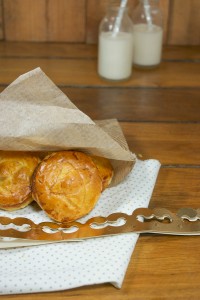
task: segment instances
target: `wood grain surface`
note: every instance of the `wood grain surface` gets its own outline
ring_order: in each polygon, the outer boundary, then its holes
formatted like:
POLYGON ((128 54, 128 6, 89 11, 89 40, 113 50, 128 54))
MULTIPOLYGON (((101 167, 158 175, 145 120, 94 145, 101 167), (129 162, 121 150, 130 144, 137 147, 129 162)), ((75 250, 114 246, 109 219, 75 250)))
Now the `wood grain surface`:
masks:
MULTIPOLYGON (((199 89, 189 89, 191 88, 184 89, 168 88, 164 92, 162 88, 154 89, 136 89, 132 90, 128 89, 121 89, 117 88, 113 89, 107 88, 79 88, 67 87, 65 88, 61 87, 61 89, 71 100, 77 107, 92 118, 97 120, 115 118, 121 121, 137 122, 152 123, 158 122, 185 123, 190 122, 192 123, 199 122, 200 118, 199 101, 199 89), (102 98, 106 100, 106 105, 102 105, 102 98)), ((0 86, 0 92, 4 90, 5 86, 0 86)))
POLYGON ((85 0, 74 1, 72 0, 64 1, 66 0, 59 0, 55 1, 51 0, 36 0, 14 0, 16 1, 7 0, 2 3, 4 3, 4 16, 5 38, 8 41, 54 41, 83 42, 85 38, 85 0))
POLYGON ((168 40, 168 44, 191 45, 200 45, 200 30, 199 32, 200 20, 199 14, 200 6, 200 0, 184 0, 184 4, 182 0, 173 0, 171 6, 171 15, 169 25, 168 40))
MULTIPOLYGON (((25 71, 37 66, 41 66, 71 100, 84 112, 94 119, 118 118, 130 148, 142 159, 154 158, 160 160, 162 165, 150 203, 149 208, 164 207, 175 213, 180 207, 188 207, 199 208, 200 190, 200 141, 199 137, 200 129, 200 67, 199 47, 170 47, 164 49, 164 61, 159 68, 151 71, 144 71, 134 70, 133 75, 129 81, 115 83, 103 81, 96 73, 96 59, 97 55, 95 46, 59 44, 36 44, 33 48, 31 43, 0 43, 0 92, 4 89, 12 80, 25 71)), ((82 287, 71 290, 45 293, 5 296, 1 296, 1 299, 24 299, 29 300, 44 299, 107 300, 169 300, 174 299, 187 300, 191 299, 198 300, 200 291, 199 285, 200 279, 199 257, 200 253, 200 236, 188 237, 149 235, 140 236, 128 267, 122 288, 118 290, 109 284, 82 287)))
POLYGON ((1 41, 4 37, 3 26, 3 9, 2 0, 0 0, 0 39, 1 41))
POLYGON ((8 84, 21 74, 29 71, 39 66, 57 85, 64 86, 62 85, 82 87, 86 86, 97 87, 125 87, 136 88, 147 87, 151 88, 164 87, 189 87, 198 88, 200 80, 199 64, 188 62, 162 62, 159 68, 146 71, 142 70, 133 69, 133 74, 129 80, 120 82, 114 82, 104 81, 97 75, 97 64, 96 60, 74 59, 59 60, 54 58, 50 59, 34 59, 36 58, 28 59, 23 59, 6 58, 8 59, 0 58, 1 73, 0 74, 0 82, 5 85, 8 84), (87 68, 87 76, 84 74, 87 68))
POLYGON ((57 41, 80 42, 84 42, 85 38, 85 21, 86 23, 85 14, 85 0, 80 0, 76 1, 72 0, 58 0, 56 1, 52 0, 47 1, 47 17, 46 17, 48 21, 47 26, 47 41, 57 41))
MULTIPOLYGON (((9 41, 36 41, 73 42, 96 43, 98 39, 98 30, 101 19, 105 16, 108 5, 112 0, 80 0, 76 1, 72 0, 17 0, 0 0, 0 25, 0 38, 9 41)), ((164 40, 164 44, 169 45, 199 45, 200 41, 200 32, 199 34, 200 21, 199 14, 200 4, 199 0, 159 0, 163 16, 164 40)), ((129 0, 128 2, 130 18, 131 17, 139 0, 129 0)), ((119 4, 119 0, 113 0, 119 4)))
MULTIPOLYGON (((97 59, 97 45, 88 45, 80 43, 78 44, 54 43, 47 43, 39 42, 41 43, 21 42, 14 42, 10 43, 2 42, 0 44, 0 57, 7 58, 5 57, 15 58, 13 57, 24 58, 51 58, 61 59, 72 58, 93 59, 97 59)), ((165 46, 163 49, 163 61, 182 61, 196 62, 200 61, 200 46, 165 46)))
POLYGON ((3 2, 4 8, 4 17, 5 39, 8 40, 14 40, 21 41, 25 40, 34 41, 42 41, 46 40, 46 27, 45 4, 44 0, 39 1, 27 0, 28 1, 19 0, 11 1, 13 0, 8 0, 3 2))
POLYGON ((120 121, 141 122, 172 122, 176 123, 187 122, 197 122, 200 120, 199 99, 199 89, 195 89, 187 88, 183 89, 179 88, 170 88, 163 90, 162 88, 150 89, 152 88, 138 89, 104 88, 83 88, 79 89, 71 87, 61 87, 62 90, 73 102, 77 106, 83 111, 94 119, 111 118, 116 118, 120 121), (102 105, 102 99, 105 99, 106 105, 102 105))
POLYGON ((167 124, 153 123, 149 124, 139 123, 133 123, 128 122, 124 123, 120 123, 127 139, 130 149, 137 154, 141 155, 143 159, 154 158, 158 159, 163 164, 173 165, 174 164, 187 164, 200 165, 200 141, 199 137, 200 129, 200 124, 180 124, 174 123, 167 124))

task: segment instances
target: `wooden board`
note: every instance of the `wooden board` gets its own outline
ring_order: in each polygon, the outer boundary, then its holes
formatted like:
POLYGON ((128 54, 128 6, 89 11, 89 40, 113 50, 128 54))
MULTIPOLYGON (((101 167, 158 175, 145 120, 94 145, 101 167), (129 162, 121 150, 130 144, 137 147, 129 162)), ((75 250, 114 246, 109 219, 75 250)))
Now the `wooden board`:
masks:
MULTIPOLYGON (((0 0, 0 24, 3 23, 0 27, 0 39, 4 38, 9 41, 48 41, 71 42, 79 42, 96 43, 98 39, 98 29, 101 19, 105 16, 107 7, 110 1, 106 0, 97 1, 95 0, 80 0, 76 1, 72 0, 47 0, 0 0), (2 14, 4 17, 2 21, 2 14)), ((200 21, 199 14, 200 4, 199 0, 160 0, 160 6, 163 12, 164 40, 164 44, 189 45, 199 45, 200 41, 200 35, 199 31, 200 21)), ((137 0, 128 0, 130 16, 132 16, 137 0)))
MULTIPOLYGON (((186 122, 200 122, 199 97, 199 89, 165 89, 136 89, 132 90, 103 88, 64 88, 61 87, 61 89, 79 109, 95 120, 115 118, 120 121, 141 122, 171 122, 175 123, 186 122)), ((6 87, 0 86, 0 93, 6 87)))
POLYGON ((57 0, 56 2, 51 0, 47 1, 43 0, 38 1, 32 0, 14 0, 16 1, 8 0, 4 1, 4 5, 5 39, 9 41, 71 41, 81 42, 84 41, 85 33, 85 16, 84 12, 85 6, 85 0, 74 1, 72 0, 64 1, 66 0, 57 0))
POLYGON ((125 122, 120 124, 121 125, 131 150, 144 159, 154 158, 160 160, 162 165, 178 165, 176 164, 200 165, 200 141, 199 137, 200 127, 200 123, 196 124, 189 124, 191 123, 183 124, 172 124, 161 123, 163 124, 155 123, 131 123, 125 122))
POLYGON ((199 98, 200 90, 198 89, 167 89, 123 89, 115 88, 117 89, 101 88, 61 88, 64 93, 70 98, 77 107, 87 114, 93 119, 97 119, 116 118, 120 121, 141 122, 172 122, 176 123, 181 122, 200 122, 199 98))
POLYGON ((200 62, 200 46, 198 45, 196 46, 165 46, 163 49, 163 60, 168 61, 172 60, 181 61, 179 60, 189 61, 200 62))
MULTIPOLYGON (((55 58, 59 59, 66 58, 78 58, 93 59, 97 59, 98 54, 96 45, 77 44, 61 43, 45 43, 41 42, 37 43, 27 42, 9 42, 11 43, 4 42, 0 42, 0 57, 16 57, 26 58, 24 57, 33 58, 55 58)), ((163 46, 163 61, 187 61, 196 62, 200 61, 200 46, 163 46)))
POLYGON ((86 42, 89 43, 97 43, 98 39, 98 35, 99 25, 101 21, 105 14, 108 4, 108 0, 103 0, 96 2, 98 1, 92 0, 87 0, 86 16, 87 20, 86 29, 86 42))
POLYGON ((40 66, 45 73, 58 85, 75 86, 108 87, 149 87, 153 88, 162 87, 199 87, 200 78, 199 65, 188 62, 163 62, 159 68, 147 71, 134 69, 132 77, 129 80, 120 82, 113 82, 102 80, 97 73, 97 64, 96 60, 86 60, 80 59, 76 60, 72 59, 62 60, 50 59, 23 59, 23 61, 10 58, 6 59, 0 58, 0 64, 1 68, 0 79, 1 84, 8 84, 18 76, 39 66, 40 66), (85 70, 87 70, 87 74, 86 76, 85 70))
MULTIPOLYGON (((0 42, 0 57, 25 58, 53 58, 57 59, 68 58, 79 58, 92 59, 96 59, 97 55, 97 49, 96 45, 88 45, 80 43, 79 44, 67 43, 57 43, 59 42, 52 43, 40 42, 36 43, 28 42, 0 42)), ((176 52, 175 49, 171 51, 176 52)), ((198 51, 193 51, 196 53, 198 51)), ((169 50, 166 51, 169 52, 169 50)))
MULTIPOLYGON (((179 208, 184 207, 192 207, 195 209, 199 208, 199 204, 200 194, 199 184, 200 168, 190 167, 191 168, 179 166, 175 168, 161 168, 152 197, 150 204, 150 208, 160 207, 164 207, 170 210, 173 206, 173 212, 177 212, 179 208)), ((195 162, 198 163, 200 167, 200 161, 195 162)))
POLYGON ((169 23, 170 7, 170 0, 162 0, 158 3, 160 3, 160 8, 162 13, 163 21, 163 43, 166 45, 168 41, 168 29, 169 23))
POLYGON ((4 1, 4 17, 5 39, 9 41, 15 40, 18 41, 28 40, 31 41, 42 41, 46 40, 46 24, 45 5, 45 1, 43 0, 38 1, 30 0, 25 1, 21 0, 17 0, 13 1, 12 0, 4 1))
POLYGON ((198 246, 198 237, 171 237, 157 236, 153 236, 142 236, 137 244, 136 248, 132 257, 132 262, 126 275, 125 284, 121 294, 115 295, 115 299, 121 299, 127 292, 129 296, 127 299, 135 299, 139 300, 148 299, 181 299, 185 300, 192 299, 198 299, 197 292, 199 288, 197 281, 200 280, 200 273, 198 267, 198 261, 197 256, 200 255, 200 250, 198 246), (190 256, 190 266, 187 262, 188 256, 190 256))
POLYGON ((3 7, 2 2, 3 4, 2 0, 0 0, 0 39, 1 41, 4 37, 3 28, 3 7))
MULTIPOLYGON (((17 57, 26 58, 24 57, 33 58, 54 58, 58 59, 67 58, 74 58, 97 59, 98 54, 97 51, 97 46, 93 44, 93 45, 65 43, 49 43, 41 42, 37 43, 27 42, 8 42, 0 42, 0 57, 14 57, 19 58, 17 57)), ((195 62, 200 61, 200 46, 165 46, 163 49, 163 61, 188 61, 195 62)))
POLYGON ((74 42, 84 42, 85 38, 85 0, 80 0, 76 1, 72 0, 65 1, 67 0, 49 0, 47 3, 47 21, 48 19, 47 28, 47 41, 74 42))
POLYGON ((200 0, 173 0, 170 13, 171 14, 170 19, 169 25, 168 44, 191 45, 199 45, 200 41, 200 30, 199 32, 200 24, 200 17, 199 13, 200 9, 200 0))

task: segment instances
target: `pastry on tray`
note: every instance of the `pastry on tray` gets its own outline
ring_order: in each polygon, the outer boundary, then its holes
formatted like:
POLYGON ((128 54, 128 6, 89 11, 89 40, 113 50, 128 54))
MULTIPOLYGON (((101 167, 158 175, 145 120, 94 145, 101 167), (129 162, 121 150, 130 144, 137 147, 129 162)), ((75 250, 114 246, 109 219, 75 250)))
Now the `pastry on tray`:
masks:
POLYGON ((93 209, 99 198, 103 189, 108 185, 112 177, 112 166, 103 160, 95 159, 81 152, 75 151, 61 151, 59 152, 55 152, 43 159, 36 169, 32 178, 32 193, 33 197, 39 205, 46 213, 51 218, 56 221, 64 223, 73 221, 89 213, 93 209))
POLYGON ((34 171, 39 162, 40 161, 38 157, 28 152, 18 152, 4 151, 0 151, 0 209, 6 210, 10 211, 20 209, 25 207, 33 200, 31 194, 31 178, 34 171))

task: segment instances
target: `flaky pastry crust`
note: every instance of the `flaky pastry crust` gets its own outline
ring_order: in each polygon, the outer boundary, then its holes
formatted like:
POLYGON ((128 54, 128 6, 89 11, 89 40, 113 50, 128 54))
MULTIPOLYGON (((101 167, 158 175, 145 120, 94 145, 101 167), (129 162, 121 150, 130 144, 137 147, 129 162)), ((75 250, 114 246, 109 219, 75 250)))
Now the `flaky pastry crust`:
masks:
POLYGON ((30 153, 26 152, 20 152, 0 151, 0 209, 6 210, 10 210, 10 211, 19 209, 23 208, 29 204, 33 200, 31 196, 31 177, 35 169, 39 162, 39 158, 30 153))
POLYGON ((91 156, 91 157, 97 168, 99 172, 100 176, 102 180, 102 189, 105 190, 110 184, 112 180, 113 175, 114 173, 113 168, 110 162, 107 158, 96 156, 91 156))
POLYGON ((32 180, 32 193, 33 197, 39 205, 46 213, 51 218, 56 221, 64 223, 73 221, 89 213, 94 207, 102 191, 102 182, 97 169, 91 158, 82 152, 74 151, 61 151, 52 154, 45 158, 38 166, 34 173, 32 180))

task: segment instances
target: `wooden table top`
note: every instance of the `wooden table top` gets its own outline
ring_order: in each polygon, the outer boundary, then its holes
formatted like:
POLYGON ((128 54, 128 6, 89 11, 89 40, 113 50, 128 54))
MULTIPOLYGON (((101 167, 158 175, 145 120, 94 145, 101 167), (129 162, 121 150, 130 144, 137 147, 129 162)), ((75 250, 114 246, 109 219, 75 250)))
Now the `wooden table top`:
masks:
MULTIPOLYGON (((115 83, 101 80, 98 76, 96 71, 97 55, 96 46, 66 44, 24 43, 10 43, 0 42, 0 92, 19 75, 39 66, 68 96, 80 109, 94 119, 117 118, 120 122, 130 148, 134 152, 144 159, 153 158, 158 159, 162 165, 149 207, 164 207, 174 212, 183 207, 200 208, 200 197, 200 46, 164 48, 163 61, 157 69, 145 71, 133 69, 132 77, 128 81, 115 83)), ((50 293, 2 296, 1 299, 58 299, 88 299, 120 300, 149 299, 200 299, 200 236, 189 237, 152 235, 141 235, 132 256, 122 287, 119 291, 110 284, 82 287, 71 290, 50 293)))

